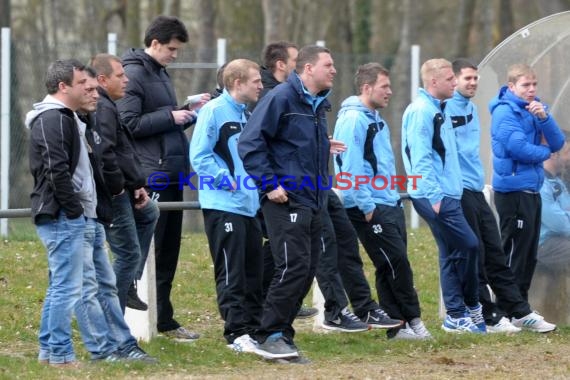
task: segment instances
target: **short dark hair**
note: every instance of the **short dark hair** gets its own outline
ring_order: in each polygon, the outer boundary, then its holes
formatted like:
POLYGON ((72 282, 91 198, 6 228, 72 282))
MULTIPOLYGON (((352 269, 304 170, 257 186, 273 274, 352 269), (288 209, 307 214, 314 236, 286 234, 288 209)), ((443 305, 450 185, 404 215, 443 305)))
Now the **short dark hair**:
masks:
POLYGON ((85 71, 88 77, 93 78, 97 78, 97 72, 93 67, 87 66, 85 67, 85 71))
POLYGON ((224 83, 223 77, 225 68, 228 64, 230 62, 225 62, 223 65, 218 68, 217 73, 216 80, 216 84, 218 89, 222 90, 225 88, 224 83))
POLYGON ((187 30, 183 22, 176 17, 172 16, 166 16, 162 15, 156 17, 147 28, 145 32, 144 43, 146 47, 150 47, 152 41, 156 39, 161 44, 168 44, 173 38, 185 44, 189 39, 187 30))
POLYGON ((275 68, 278 61, 282 61, 286 62, 289 58, 289 54, 288 49, 293 48, 298 50, 298 46, 296 44, 286 41, 280 41, 278 42, 270 43, 265 47, 263 51, 262 56, 263 65, 268 69, 273 72, 275 71, 275 68))
POLYGON ((380 64, 375 62, 372 62, 359 66, 355 74, 355 86, 359 96, 362 92, 362 87, 364 84, 373 85, 376 83, 379 74, 384 74, 382 75, 388 76, 390 71, 380 64))
POLYGON ((70 87, 72 84, 75 70, 84 71, 86 66, 76 59, 67 59, 65 60, 57 60, 50 64, 46 72, 45 84, 48 94, 53 95, 59 91, 59 83, 62 82, 70 87))
POLYGON ((479 70, 476 64, 470 60, 466 58, 458 58, 452 62, 452 67, 453 71, 456 76, 460 74, 461 74, 462 69, 466 68, 470 68, 475 70, 479 70))
POLYGON ((113 73, 113 69, 111 64, 112 60, 122 64, 121 59, 117 56, 111 54, 105 53, 100 53, 91 58, 90 65, 97 73, 97 75, 103 75, 109 77, 113 73))
POLYGON ((300 75, 304 71, 304 67, 307 63, 314 64, 318 61, 319 55, 321 53, 326 53, 330 54, 330 50, 328 48, 316 45, 309 45, 302 48, 299 52, 296 64, 296 70, 300 75))

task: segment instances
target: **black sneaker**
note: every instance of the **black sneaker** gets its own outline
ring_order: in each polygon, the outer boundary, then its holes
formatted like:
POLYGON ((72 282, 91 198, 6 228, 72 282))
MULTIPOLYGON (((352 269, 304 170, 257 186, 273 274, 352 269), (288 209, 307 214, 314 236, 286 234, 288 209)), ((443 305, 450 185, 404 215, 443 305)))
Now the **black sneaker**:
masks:
POLYGON ((121 355, 125 360, 142 362, 150 364, 154 364, 159 363, 157 359, 149 355, 137 345, 135 345, 127 351, 122 353, 121 355))
POLYGON ((293 358, 299 356, 298 352, 295 346, 287 343, 286 338, 280 333, 274 333, 268 337, 263 343, 259 344, 255 352, 257 354, 261 356, 265 359, 276 359, 293 358))
POLYGON ((324 320, 322 326, 324 329, 340 331, 347 332, 361 332, 369 330, 369 326, 353 314, 349 309, 345 307, 341 312, 337 318, 331 321, 324 320))
POLYGON ((381 328, 388 329, 397 327, 401 326, 404 322, 400 320, 390 318, 387 313, 383 310, 379 308, 377 309, 371 310, 362 317, 360 318, 362 322, 366 323, 372 328, 381 328))
POLYGON ((145 311, 148 309, 148 305, 143 301, 140 299, 137 292, 136 281, 129 286, 127 297, 127 302, 126 306, 132 309, 138 310, 145 311))
POLYGON ((117 352, 119 351, 115 351, 105 356, 94 359, 91 359, 91 362, 107 362, 111 363, 118 362, 122 361, 122 356, 117 352))
POLYGON ((296 315, 296 319, 307 319, 316 316, 318 313, 318 309, 312 307, 302 306, 301 307, 296 315))

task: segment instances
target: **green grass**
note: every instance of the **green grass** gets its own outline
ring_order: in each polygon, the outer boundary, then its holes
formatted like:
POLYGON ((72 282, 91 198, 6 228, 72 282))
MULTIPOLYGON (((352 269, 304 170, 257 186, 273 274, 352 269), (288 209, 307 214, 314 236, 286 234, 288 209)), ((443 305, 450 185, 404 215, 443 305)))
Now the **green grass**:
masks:
MULTIPOLYGON (((544 346, 543 355, 556 355, 554 348, 565 344, 570 336, 570 329, 564 328, 553 334, 544 335, 523 333, 512 336, 456 336, 443 333, 439 330, 438 303, 439 299, 437 257, 434 242, 428 230, 423 228, 409 233, 409 253, 415 275, 414 279, 421 301, 423 316, 435 339, 428 342, 387 341, 383 331, 375 331, 359 334, 316 333, 312 331, 312 321, 295 323, 298 330, 296 343, 313 363, 308 366, 281 366, 264 362, 254 355, 238 355, 227 349, 221 334, 223 325, 217 310, 212 266, 204 234, 185 235, 172 295, 175 308, 175 316, 180 323, 201 333, 203 338, 192 344, 174 343, 160 336, 141 346, 161 361, 156 367, 139 364, 87 364, 81 370, 64 372, 37 364, 37 334, 41 308, 47 280, 46 260, 43 246, 34 238, 25 239, 21 236, 0 241, 0 379, 41 379, 45 380, 65 378, 111 379, 134 378, 167 378, 204 377, 229 378, 274 377, 273 372, 289 378, 348 378, 352 374, 345 369, 354 368, 354 378, 360 378, 359 369, 373 368, 369 376, 381 378, 392 376, 393 378, 422 377, 427 366, 434 366, 435 376, 441 378, 436 369, 448 371, 455 376, 468 376, 470 372, 464 369, 454 372, 461 357, 468 362, 490 350, 492 355, 499 357, 506 352, 518 352, 544 346), (407 376, 384 372, 395 365, 401 365, 407 376), (417 369, 410 364, 420 360, 429 360, 417 369)), ((81 360, 89 361, 76 328, 74 334, 75 348, 81 360)), ((364 257, 367 275, 372 279, 372 268, 369 259, 364 257)), ((492 373, 506 371, 505 376, 509 377, 513 374, 498 365, 492 373)), ((562 374, 570 372, 567 362, 561 368, 562 374)))

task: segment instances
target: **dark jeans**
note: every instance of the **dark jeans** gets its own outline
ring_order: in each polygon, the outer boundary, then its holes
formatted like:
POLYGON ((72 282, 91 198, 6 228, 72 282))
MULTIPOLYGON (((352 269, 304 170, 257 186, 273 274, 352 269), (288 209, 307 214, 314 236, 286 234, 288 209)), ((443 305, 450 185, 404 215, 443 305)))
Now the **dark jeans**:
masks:
POLYGON ((155 202, 151 201, 142 209, 135 209, 130 192, 126 191, 112 198, 113 217, 112 224, 105 228, 108 243, 114 256, 113 267, 115 274, 119 300, 123 314, 126 306, 127 296, 129 287, 135 279, 140 279, 146 260, 159 213, 158 207, 155 202))
POLYGON ((440 210, 437 215, 426 198, 412 199, 413 204, 418 214, 424 218, 430 227, 439 249, 440 281, 447 314, 454 318, 464 317, 468 311, 465 306, 474 307, 478 304, 478 253, 479 247, 477 239, 464 217, 460 201, 449 197, 444 197, 441 202, 440 210))
POLYGON ((289 201, 283 204, 274 203, 266 199, 262 200, 262 209, 271 246, 271 250, 275 265, 275 271, 265 300, 260 328, 256 334, 258 342, 263 343, 269 335, 280 332, 289 339, 293 339, 295 332, 292 324, 305 296, 311 287, 322 248, 321 231, 321 211, 312 209, 300 204, 289 197, 289 201))
POLYGON ((506 257, 501 244, 501 240, 495 217, 482 192, 476 192, 464 189, 461 203, 466 220, 479 240, 479 298, 483 308, 483 314, 487 324, 495 324, 505 315, 521 318, 532 311, 529 304, 522 296, 511 270, 506 263, 506 257), (487 284, 491 287, 497 299, 497 303, 492 302, 491 296, 487 284))
MULTIPOLYGON (((181 326, 173 317, 174 313, 173 306, 170 299, 170 295, 179 257, 183 214, 181 210, 169 211, 160 211, 160 216, 157 223, 154 234, 156 277, 157 303, 157 331, 162 332, 176 329, 181 326)), ((183 200, 183 191, 178 189, 178 185, 174 184, 163 190, 154 191, 151 195, 152 199, 158 202, 179 202, 183 200)))
POLYGON ((238 337, 245 334, 252 335, 259 327, 262 310, 262 267, 263 263, 262 250, 262 235, 259 223, 255 218, 217 210, 203 209, 205 229, 208 239, 211 256, 213 261, 218 305, 221 316, 224 321, 224 336, 230 345, 238 337))

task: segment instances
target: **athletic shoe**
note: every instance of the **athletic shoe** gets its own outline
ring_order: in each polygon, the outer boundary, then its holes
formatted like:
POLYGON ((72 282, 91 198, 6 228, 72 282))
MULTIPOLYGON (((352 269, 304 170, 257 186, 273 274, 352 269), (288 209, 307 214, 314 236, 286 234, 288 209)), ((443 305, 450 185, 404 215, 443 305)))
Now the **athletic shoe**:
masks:
POLYGON ((512 318, 511 323, 515 326, 530 331, 543 333, 552 331, 556 329, 556 325, 545 321, 543 316, 534 311, 520 319, 512 318))
POLYGON ((426 327, 423 321, 418 317, 416 318, 415 318, 410 321, 409 326, 417 336, 418 336, 422 339, 426 340, 428 339, 432 339, 433 337, 429 331, 426 327))
POLYGON ((481 334, 480 329, 472 322, 471 318, 467 316, 458 318, 454 318, 448 315, 447 315, 442 325, 442 329, 447 332, 456 333, 463 333, 465 332, 470 333, 481 334))
POLYGON ((360 318, 362 322, 366 323, 372 328, 382 328, 386 329, 395 328, 403 325, 404 321, 399 320, 390 318, 386 312, 379 308, 371 310, 362 317, 360 318))
POLYGON ((132 283, 131 284, 128 290, 126 307, 137 310, 145 311, 148 309, 148 305, 143 301, 139 298, 136 285, 136 281, 132 283))
POLYGON ((482 306, 479 302, 477 306, 473 308, 467 307, 470 317, 472 321, 477 327, 480 331, 482 333, 486 333, 486 326, 485 321, 483 315, 483 311, 482 306))
POLYGON ((309 307, 303 305, 299 310, 295 318, 298 319, 307 319, 315 316, 319 313, 317 308, 309 307))
POLYGON ((297 350, 294 345, 288 344, 285 338, 280 331, 271 335, 262 343, 258 344, 255 353, 261 356, 266 359, 277 359, 298 357, 299 355, 297 350))
POLYGON ((325 329, 347 332, 361 332, 369 330, 369 325, 363 322, 357 317, 346 307, 340 311, 340 313, 336 319, 329 321, 324 319, 322 327, 325 329))
POLYGON ((252 338, 248 334, 244 334, 244 335, 237 337, 232 344, 229 344, 226 346, 236 352, 255 353, 258 347, 258 343, 252 338))
POLYGON ((122 361, 122 357, 118 351, 115 351, 105 356, 99 357, 90 360, 94 363, 97 362, 110 362, 108 363, 118 362, 122 361))
POLYGON ((492 333, 516 333, 521 331, 521 328, 514 326, 506 317, 502 317, 499 321, 499 322, 494 325, 488 325, 486 326, 487 332, 492 333))
POLYGON ((405 327, 399 328, 389 329, 387 333, 388 339, 392 340, 421 340, 425 339, 415 333, 413 329, 407 324, 406 323, 405 327), (394 335, 393 330, 397 330, 394 335))
POLYGON ((155 358, 146 353, 144 350, 137 345, 133 345, 128 351, 121 353, 121 357, 128 361, 133 361, 142 362, 150 364, 154 364, 158 363, 158 359, 155 358))
POLYGON ((161 332, 161 334, 169 338, 179 342, 191 342, 196 340, 201 336, 197 333, 189 331, 183 327, 179 327, 179 328, 167 331, 161 332))

